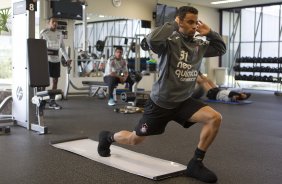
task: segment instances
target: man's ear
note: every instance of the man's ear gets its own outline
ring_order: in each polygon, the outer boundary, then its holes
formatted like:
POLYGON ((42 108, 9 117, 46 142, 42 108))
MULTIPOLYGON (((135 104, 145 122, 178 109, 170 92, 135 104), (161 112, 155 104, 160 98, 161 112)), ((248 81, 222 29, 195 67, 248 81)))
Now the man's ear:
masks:
POLYGON ((179 25, 178 23, 179 27, 183 27, 183 21, 179 19, 179 25))

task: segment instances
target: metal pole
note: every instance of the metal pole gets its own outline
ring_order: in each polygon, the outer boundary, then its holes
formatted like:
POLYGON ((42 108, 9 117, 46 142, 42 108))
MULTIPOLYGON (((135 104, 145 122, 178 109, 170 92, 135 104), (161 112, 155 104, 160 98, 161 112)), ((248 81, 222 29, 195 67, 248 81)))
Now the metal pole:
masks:
POLYGON ((83 17, 82 15, 83 23, 83 51, 87 51, 88 46, 87 41, 87 23, 86 8, 86 4, 84 4, 83 6, 82 4, 83 15, 82 13, 83 17))

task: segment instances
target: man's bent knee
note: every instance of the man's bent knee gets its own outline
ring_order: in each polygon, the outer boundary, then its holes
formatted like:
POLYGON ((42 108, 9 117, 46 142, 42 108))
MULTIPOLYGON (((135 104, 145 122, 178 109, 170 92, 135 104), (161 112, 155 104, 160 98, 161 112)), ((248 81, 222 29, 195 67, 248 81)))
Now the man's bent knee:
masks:
POLYGON ((216 112, 211 116, 209 123, 210 121, 211 123, 215 128, 219 128, 222 121, 222 117, 220 113, 216 112))

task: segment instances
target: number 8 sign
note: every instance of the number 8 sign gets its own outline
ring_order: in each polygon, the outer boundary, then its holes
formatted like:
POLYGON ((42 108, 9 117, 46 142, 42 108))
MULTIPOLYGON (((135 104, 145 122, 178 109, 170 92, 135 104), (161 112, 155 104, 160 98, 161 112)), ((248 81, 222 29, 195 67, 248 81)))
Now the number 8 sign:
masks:
POLYGON ((37 0, 26 0, 26 10, 33 11, 37 11, 37 0))

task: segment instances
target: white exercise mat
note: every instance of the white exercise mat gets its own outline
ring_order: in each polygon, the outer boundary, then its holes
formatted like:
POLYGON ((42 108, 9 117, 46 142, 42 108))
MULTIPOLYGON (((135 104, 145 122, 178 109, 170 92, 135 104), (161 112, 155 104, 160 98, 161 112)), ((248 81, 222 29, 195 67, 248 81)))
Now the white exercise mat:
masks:
POLYGON ((113 145, 111 147, 111 157, 102 157, 98 155, 97 150, 98 142, 94 141, 90 139, 86 138, 87 139, 73 140, 65 142, 55 143, 52 144, 54 147, 72 152, 90 159, 113 167, 127 172, 145 177, 150 179, 157 180, 165 179, 166 178, 181 175, 186 170, 186 166, 178 163, 157 158, 153 157, 143 154, 135 152, 113 145))

